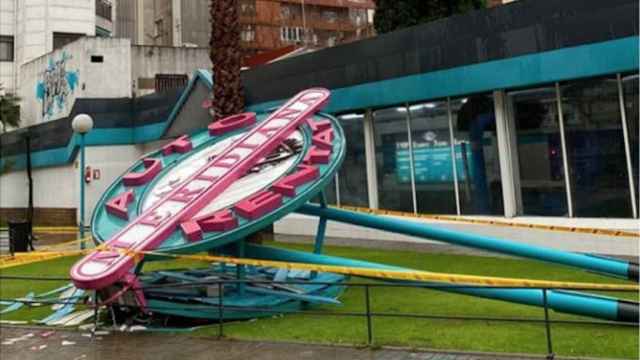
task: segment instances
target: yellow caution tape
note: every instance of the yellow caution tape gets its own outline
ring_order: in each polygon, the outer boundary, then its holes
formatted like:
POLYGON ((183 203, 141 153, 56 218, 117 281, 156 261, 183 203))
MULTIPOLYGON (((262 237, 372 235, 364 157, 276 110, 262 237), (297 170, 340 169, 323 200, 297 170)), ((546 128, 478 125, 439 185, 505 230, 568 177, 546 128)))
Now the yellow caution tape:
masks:
MULTIPOLYGON (((533 288, 553 288, 591 290, 627 291, 639 291, 640 287, 636 284, 609 284, 542 280, 498 277, 455 274, 413 270, 409 271, 389 270, 314 264, 253 259, 206 255, 180 255, 149 251, 134 251, 126 249, 111 248, 103 245, 97 248, 97 251, 117 251, 136 258, 136 261, 140 261, 143 255, 154 255, 178 259, 183 259, 212 262, 222 262, 235 264, 315 271, 382 279, 411 281, 434 282, 446 284, 533 288)), ((71 256, 89 253, 96 249, 60 252, 38 252, 22 254, 10 259, 0 259, 0 269, 67 256, 71 256)))
POLYGON ((535 288, 553 288, 595 290, 615 290, 636 291, 640 290, 640 286, 636 285, 569 282, 511 278, 453 274, 414 270, 410 271, 389 270, 314 264, 252 259, 205 255, 178 255, 154 252, 141 252, 145 254, 167 256, 172 258, 231 263, 241 265, 247 265, 326 272, 382 279, 430 282, 435 282, 447 284, 456 284, 512 287, 535 288))
POLYGON ((0 270, 12 267, 34 263, 64 257, 78 255, 84 253, 85 251, 79 251, 48 252, 44 252, 17 253, 12 256, 6 256, 0 257, 0 270))
POLYGON ((41 247, 38 251, 31 252, 17 253, 10 255, 0 256, 0 269, 8 268, 37 262, 50 260, 62 257, 73 256, 83 254, 92 251, 92 249, 73 251, 55 251, 58 249, 71 245, 78 244, 83 241, 91 241, 92 236, 88 236, 81 239, 76 239, 64 242, 41 247))
POLYGON ((525 223, 494 220, 476 219, 467 217, 450 215, 415 214, 415 213, 390 210, 376 209, 343 205, 335 207, 342 209, 378 215, 385 215, 436 220, 465 223, 487 225, 522 228, 551 231, 580 233, 596 235, 601 235, 615 237, 632 237, 636 238, 640 237, 640 232, 634 232, 618 230, 562 226, 525 223))
MULTIPOLYGON (((35 231, 43 231, 41 232, 50 231, 78 231, 78 227, 76 226, 34 226, 33 229, 35 231)), ((4 230, 4 231, 8 230, 8 227, 0 227, 0 230, 4 230)))
POLYGON ((40 247, 39 251, 55 251, 53 250, 76 244, 79 244, 84 241, 85 242, 92 242, 92 236, 85 236, 87 237, 67 241, 44 246, 40 247))
MULTIPOLYGON (((342 209, 378 215, 385 215, 445 221, 485 225, 523 228, 549 231, 578 233, 616 237, 632 237, 636 238, 640 237, 640 231, 636 232, 606 229, 549 225, 516 222, 512 222, 497 220, 491 220, 472 218, 464 216, 450 215, 418 214, 407 212, 391 210, 379 209, 342 205, 336 207, 342 209)), ((75 234, 79 231, 77 226, 39 226, 33 228, 34 232, 50 234, 75 234)), ((6 227, 2 227, 1 230, 6 230, 6 227)))

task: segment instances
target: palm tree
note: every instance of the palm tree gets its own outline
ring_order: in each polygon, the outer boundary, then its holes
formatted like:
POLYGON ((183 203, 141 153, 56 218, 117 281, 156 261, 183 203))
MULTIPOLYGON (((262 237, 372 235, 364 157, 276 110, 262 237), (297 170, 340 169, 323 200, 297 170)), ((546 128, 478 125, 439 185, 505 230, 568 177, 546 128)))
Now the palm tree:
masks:
POLYGON ((242 57, 240 43, 240 25, 236 0, 210 0, 210 20, 211 26, 210 49, 210 58, 212 62, 212 68, 214 83, 211 101, 210 110, 214 121, 244 111, 244 98, 240 75, 242 57))
POLYGON ((2 84, 0 84, 0 122, 2 126, 0 129, 0 133, 7 131, 10 128, 17 128, 20 123, 20 112, 18 103, 19 103, 20 98, 11 93, 4 93, 2 84))

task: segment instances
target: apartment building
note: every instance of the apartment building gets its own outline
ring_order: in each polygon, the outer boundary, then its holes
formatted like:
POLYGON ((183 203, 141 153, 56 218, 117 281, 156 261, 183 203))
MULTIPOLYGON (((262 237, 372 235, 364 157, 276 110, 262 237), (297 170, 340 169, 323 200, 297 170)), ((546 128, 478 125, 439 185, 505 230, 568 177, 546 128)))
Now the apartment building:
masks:
POLYGON ((44 55, 69 43, 83 36, 110 36, 113 31, 113 21, 115 8, 110 0, 32 0, 28 1, 4 0, 0 2, 0 82, 5 91, 14 92, 19 88, 20 74, 20 66, 25 63, 44 55))
MULTIPOLYGON (((303 46, 311 48, 322 48, 369 37, 374 34, 372 18, 375 6, 373 0, 238 0, 238 9, 241 25, 241 41, 247 57, 262 52, 281 48, 291 45, 303 46)), ((210 25, 209 18, 209 0, 192 0, 188 1, 174 0, 118 0, 117 28, 114 34, 118 37, 127 37, 135 44, 139 45, 208 47, 209 42, 210 25)))

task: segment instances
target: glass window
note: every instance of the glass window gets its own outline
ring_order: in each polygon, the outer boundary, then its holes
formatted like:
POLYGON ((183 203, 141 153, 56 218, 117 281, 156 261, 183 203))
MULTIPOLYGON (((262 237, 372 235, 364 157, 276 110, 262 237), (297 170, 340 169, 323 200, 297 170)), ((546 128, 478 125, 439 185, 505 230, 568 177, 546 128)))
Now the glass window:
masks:
POLYGON ((378 110, 373 113, 375 140, 376 162, 378 185, 379 208, 390 210, 413 212, 413 203, 410 170, 407 124, 407 107, 395 107, 378 110))
POLYGON ((326 201, 328 205, 338 205, 336 193, 336 189, 335 176, 329 184, 328 184, 324 190, 326 198, 326 201))
POLYGON ((567 198, 561 144, 555 87, 542 88, 511 92, 509 96, 512 105, 513 119, 515 123, 520 177, 520 189, 522 200, 522 213, 526 215, 568 216, 567 198))
POLYGON ((14 61, 14 40, 13 36, 0 36, 0 61, 14 61))
MULTIPOLYGON (((240 13, 241 15, 254 16, 256 15, 256 1, 254 0, 241 0, 239 3, 240 9, 240 13)), ((281 8, 281 12, 282 14, 282 10, 281 8)))
POLYGON ((639 151, 640 147, 639 140, 639 134, 640 128, 639 124, 640 120, 639 103, 639 87, 638 74, 633 74, 631 75, 623 76, 622 81, 624 96, 624 100, 629 139, 629 146, 631 153, 632 169, 637 203, 640 200, 638 192, 639 184, 639 173, 638 169, 639 161, 639 151))
POLYGON ((448 114, 446 101, 440 101, 416 104, 409 106, 413 147, 413 154, 417 209, 419 213, 448 214, 456 214, 454 179, 451 152, 448 114))
POLYGON ((340 122, 344 131, 346 140, 346 152, 344 160, 339 173, 339 181, 340 205, 345 205, 367 207, 369 206, 364 138, 364 128, 363 126, 364 114, 360 113, 352 113, 339 116, 340 122))
MULTIPOLYGON (((324 192, 327 205, 338 205, 337 200, 336 194, 335 177, 331 179, 331 180, 326 186, 324 189, 324 192)), ((311 203, 318 204, 320 203, 320 198, 321 194, 319 192, 319 194, 313 197, 309 200, 311 203)))
POLYGON ((590 79, 571 82, 561 88, 563 112, 574 213, 575 217, 631 217, 631 210, 619 104, 616 78, 590 79))
POLYGON ((451 101, 455 142, 456 164, 459 186, 461 214, 504 215, 502 191, 495 121, 493 98, 491 94, 481 94, 451 101))
POLYGON ((112 6, 111 2, 103 0, 97 0, 95 1, 95 5, 96 15, 97 15, 110 21, 112 20, 112 6))

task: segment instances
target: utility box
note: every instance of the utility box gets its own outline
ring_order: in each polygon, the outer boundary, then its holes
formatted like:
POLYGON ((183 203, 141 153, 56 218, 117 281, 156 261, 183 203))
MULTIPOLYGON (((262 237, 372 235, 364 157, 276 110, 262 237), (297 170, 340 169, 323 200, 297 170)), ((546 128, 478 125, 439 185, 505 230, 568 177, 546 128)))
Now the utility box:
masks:
POLYGON ((9 245, 11 253, 20 252, 29 252, 30 232, 30 226, 29 222, 25 221, 8 221, 9 233, 9 245))

